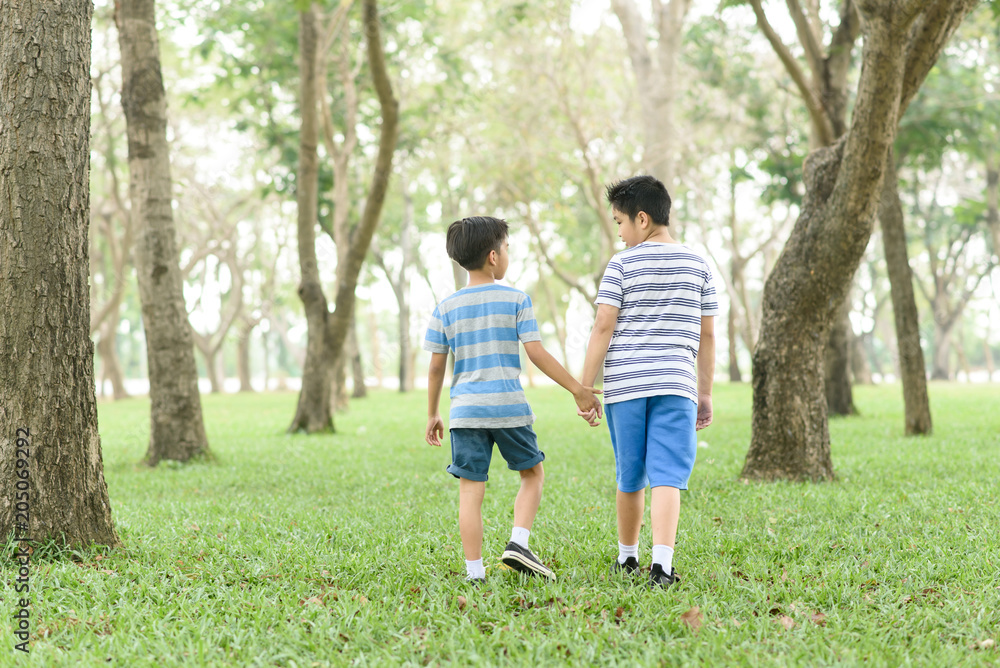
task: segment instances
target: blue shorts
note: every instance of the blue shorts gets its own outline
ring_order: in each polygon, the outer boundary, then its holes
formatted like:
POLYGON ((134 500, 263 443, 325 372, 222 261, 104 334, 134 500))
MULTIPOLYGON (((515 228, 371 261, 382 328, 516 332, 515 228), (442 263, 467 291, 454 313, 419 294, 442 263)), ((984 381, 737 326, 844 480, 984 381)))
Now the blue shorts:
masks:
POLYGON ((510 470, 518 471, 530 469, 545 459, 544 453, 538 449, 536 435, 530 425, 511 428, 462 428, 450 430, 452 457, 452 463, 447 467, 447 471, 457 478, 462 478, 474 481, 488 481, 488 472, 495 442, 510 470))
POLYGON ((606 404, 605 411, 615 455, 617 487, 621 492, 630 493, 644 489, 648 483, 651 487, 664 486, 686 489, 694 464, 697 446, 695 428, 697 405, 690 398, 674 395, 662 395, 606 404))

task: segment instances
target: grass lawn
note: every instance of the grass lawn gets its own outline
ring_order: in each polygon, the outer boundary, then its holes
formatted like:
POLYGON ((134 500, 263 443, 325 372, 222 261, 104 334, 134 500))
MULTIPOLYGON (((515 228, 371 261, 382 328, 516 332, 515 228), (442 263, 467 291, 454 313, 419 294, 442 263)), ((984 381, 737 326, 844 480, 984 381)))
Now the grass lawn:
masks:
MULTIPOLYGON (((531 548, 558 573, 551 585, 502 570, 497 559, 509 536, 517 479, 496 455, 484 507, 487 585, 478 590, 466 584, 457 524, 457 481, 444 472, 450 454, 423 444, 426 394, 375 392, 338 417, 336 436, 286 436, 297 395, 204 396, 204 410, 215 464, 138 466, 148 439, 148 400, 136 399, 99 405, 103 453, 114 518, 125 549, 36 555, 31 567, 33 640, 30 656, 16 656, 10 625, 16 606, 14 562, 4 560, 0 665, 289 666, 440 664, 525 665, 942 665, 1000 665, 1000 493, 1000 386, 931 385, 935 435, 916 439, 902 438, 902 401, 899 386, 855 388, 862 416, 831 422, 837 482, 825 484, 745 484, 738 477, 749 441, 750 389, 722 384, 715 391, 715 424, 701 434, 698 461, 684 502, 674 564, 684 581, 667 591, 651 591, 607 579, 606 568, 616 552, 613 460, 606 428, 590 429, 576 416, 571 397, 557 388, 529 389, 547 472, 542 506, 532 532, 531 548)), ((640 562, 649 562, 648 519, 640 545, 640 562)))

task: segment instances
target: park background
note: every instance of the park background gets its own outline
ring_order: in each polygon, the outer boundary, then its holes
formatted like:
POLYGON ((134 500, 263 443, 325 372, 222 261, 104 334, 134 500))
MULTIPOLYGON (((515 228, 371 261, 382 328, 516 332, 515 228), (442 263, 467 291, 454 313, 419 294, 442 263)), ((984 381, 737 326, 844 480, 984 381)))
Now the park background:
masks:
MULTIPOLYGON (((473 663, 824 665, 991 665, 1000 634, 996 486, 1000 440, 1000 213, 1000 6, 995 2, 909 3, 950 29, 890 133, 868 115, 862 74, 885 61, 864 56, 860 10, 875 24, 881 3, 544 0, 537 2, 204 2, 98 2, 91 22, 89 203, 83 229, 88 247, 89 330, 94 366, 71 377, 93 386, 107 517, 75 535, 73 521, 58 531, 60 486, 43 454, 32 482, 33 522, 53 537, 33 553, 32 665, 305 665, 473 663), (662 597, 607 579, 614 544, 613 462, 605 428, 590 430, 575 415, 571 398, 521 360, 547 463, 547 486, 532 545, 560 574, 555 585, 524 580, 493 563, 483 592, 462 584, 455 487, 443 470, 448 452, 423 445, 427 356, 419 351, 429 310, 466 280, 444 253, 444 230, 453 219, 480 214, 502 216, 511 223, 509 283, 531 294, 546 347, 575 374, 582 366, 598 280, 619 244, 602 191, 607 182, 638 173, 654 173, 671 188, 673 233, 709 260, 720 296, 714 426, 699 436, 699 459, 682 514, 677 559, 685 581, 662 597), (829 214, 805 257, 796 221, 811 221, 826 186, 803 165, 807 155, 828 157, 865 132, 893 144, 863 215, 829 214), (752 374, 777 367, 808 386, 819 367, 822 414, 793 435, 812 468, 769 461, 768 434, 795 420, 778 412, 767 425, 752 374), (788 324, 779 321, 788 277, 814 266, 830 278, 788 324), (793 338, 822 333, 811 358, 769 357, 761 337, 793 338), (187 355, 151 361, 148 339, 186 344, 187 355), (156 293, 144 281, 159 262, 175 281, 176 293, 156 293), (159 381, 175 392, 166 403, 143 396, 159 381), (152 60, 164 89, 142 84, 152 60), (141 199, 151 184, 166 184, 167 197, 141 199), (167 171, 142 165, 151 154, 169 163, 167 171)), ((496 468, 487 494, 487 550, 504 542, 515 482, 496 468)), ((38 441, 93 449, 95 443, 35 412, 38 441)), ((3 615, 13 618, 15 566, 4 564, 3 615)), ((51 376, 46 401, 58 407, 65 377, 51 376)), ((30 320, 11 307, 4 314, 5 333, 30 320)), ((920 51, 913 33, 896 50, 920 51)), ((15 12, 0 6, 0 27, 15 12)))

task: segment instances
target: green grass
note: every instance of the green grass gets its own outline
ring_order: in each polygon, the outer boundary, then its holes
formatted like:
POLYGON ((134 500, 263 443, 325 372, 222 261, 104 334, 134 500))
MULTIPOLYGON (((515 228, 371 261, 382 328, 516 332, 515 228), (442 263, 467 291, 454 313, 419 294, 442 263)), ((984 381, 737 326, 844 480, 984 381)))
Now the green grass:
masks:
MULTIPOLYGON (((856 388, 861 417, 835 420, 830 424, 838 482, 823 484, 744 484, 738 478, 749 440, 750 389, 721 384, 715 392, 715 425, 703 432, 691 488, 684 496, 675 564, 684 581, 670 590, 653 592, 608 580, 605 568, 616 552, 613 460, 606 428, 590 429, 576 417, 570 396, 555 388, 529 390, 541 446, 547 456, 545 494, 532 534, 532 547, 559 575, 551 585, 500 570, 497 558, 509 535, 517 479, 496 456, 484 508, 488 585, 477 591, 466 584, 457 524, 457 482, 444 472, 450 452, 423 444, 425 394, 374 393, 337 418, 338 435, 309 437, 284 435, 297 398, 292 394, 203 397, 207 426, 216 464, 138 466, 148 439, 148 401, 139 399, 99 405, 105 469, 122 550, 95 549, 33 561, 32 653, 16 657, 9 622, 0 626, 0 665, 249 666, 401 665, 405 664, 784 665, 997 665, 1000 651, 979 643, 1000 640, 1000 549, 997 484, 1000 449, 1000 387, 931 385, 936 434, 929 438, 903 439, 899 387, 856 388), (695 633, 680 616, 697 606, 703 623, 695 633)), ((13 564, 4 562, 2 615, 9 621, 14 613, 13 564)), ((640 543, 643 563, 649 559, 648 524, 640 543)))

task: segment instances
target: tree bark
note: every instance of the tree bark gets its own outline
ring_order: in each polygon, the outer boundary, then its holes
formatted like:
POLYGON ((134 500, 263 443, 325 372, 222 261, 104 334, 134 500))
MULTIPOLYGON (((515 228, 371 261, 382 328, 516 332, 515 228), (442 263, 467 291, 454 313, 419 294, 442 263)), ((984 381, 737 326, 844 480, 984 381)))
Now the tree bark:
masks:
POLYGON ((203 421, 193 343, 183 296, 173 214, 165 94, 161 73, 154 0, 122 0, 118 7, 117 20, 122 58, 123 85, 122 96, 128 131, 131 212, 137 233, 135 256, 146 341, 151 404, 151 434, 145 462, 153 467, 162 459, 185 461, 210 454, 203 421))
POLYGON ((0 5, 0 125, 0 350, 0 524, 2 535, 48 540, 67 545, 101 544, 119 547, 105 482, 96 408, 88 278, 90 71, 92 5, 89 1, 69 0, 59 3, 24 0, 0 5))
POLYGON ((351 397, 356 399, 367 397, 367 389, 365 379, 365 373, 361 350, 358 342, 357 331, 357 322, 355 317, 352 322, 347 345, 350 351, 353 385, 351 397))
POLYGON ((851 351, 850 354, 850 359, 852 382, 856 384, 869 385, 873 384, 872 371, 868 358, 865 342, 866 336, 852 334, 850 342, 851 351))
POLYGON ((931 434, 932 424, 923 351, 920 343, 919 320, 913 287, 913 279, 908 257, 903 212, 898 190, 898 179, 894 156, 890 153, 886 165, 886 173, 879 205, 878 216, 882 231, 883 244, 890 284, 905 411, 905 435, 931 434))
POLYGON ((834 315, 840 307, 869 240, 888 153, 900 118, 954 30, 975 5, 975 0, 937 1, 930 4, 868 0, 859 7, 865 36, 861 74, 850 130, 834 145, 814 151, 806 161, 804 172, 806 192, 799 219, 764 289, 764 312, 760 338, 754 354, 752 439, 742 476, 755 479, 821 480, 834 478, 824 391, 822 352, 834 315))

